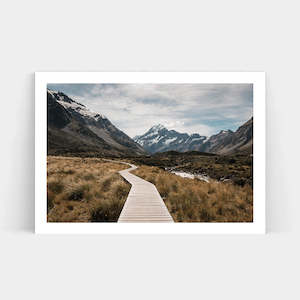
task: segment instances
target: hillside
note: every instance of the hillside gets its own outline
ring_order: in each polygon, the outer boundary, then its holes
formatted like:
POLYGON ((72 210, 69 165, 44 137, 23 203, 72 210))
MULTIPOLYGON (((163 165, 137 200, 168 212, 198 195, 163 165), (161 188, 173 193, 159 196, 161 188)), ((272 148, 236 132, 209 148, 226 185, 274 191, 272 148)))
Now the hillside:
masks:
POLYGON ((47 130, 48 136, 48 154, 51 155, 63 154, 68 155, 89 155, 93 156, 97 155, 120 156, 124 156, 141 155, 146 153, 143 148, 111 123, 108 118, 98 113, 93 112, 87 108, 82 104, 75 101, 63 93, 47 90, 47 110, 48 126, 47 130))

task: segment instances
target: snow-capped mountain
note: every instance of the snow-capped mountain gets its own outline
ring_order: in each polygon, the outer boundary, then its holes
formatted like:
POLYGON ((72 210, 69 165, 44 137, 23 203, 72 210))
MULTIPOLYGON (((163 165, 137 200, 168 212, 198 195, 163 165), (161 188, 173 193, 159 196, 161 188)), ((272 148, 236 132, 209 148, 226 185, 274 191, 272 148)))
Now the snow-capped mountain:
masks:
POLYGON ((182 152, 194 150, 198 150, 199 148, 207 138, 196 133, 191 135, 184 133, 180 133, 174 130, 169 130, 161 124, 158 124, 149 129, 145 134, 138 136, 134 137, 134 140, 142 146, 144 147, 144 149, 151 153, 159 152, 163 152, 173 150, 182 152))
POLYGON ((250 153, 252 152, 253 138, 253 118, 252 118, 241 126, 234 132, 230 130, 222 130, 217 134, 208 137, 202 136, 196 133, 190 135, 186 133, 180 133, 174 130, 169 130, 162 125, 156 125, 149 129, 144 135, 137 136, 133 139, 142 146, 150 153, 163 152, 173 150, 181 152, 192 151, 197 151, 221 154, 229 154, 235 152, 245 152, 250 153))
POLYGON ((108 118, 101 114, 92 111, 82 104, 73 100, 64 93, 47 90, 48 124, 48 154, 83 153, 114 155, 138 155, 147 153, 143 148, 111 123, 108 118))
POLYGON ((105 116, 98 113, 96 113, 86 108, 86 106, 80 103, 73 100, 63 93, 61 92, 56 92, 51 90, 47 90, 47 91, 52 97, 54 99, 66 109, 83 116, 84 117, 92 119, 96 121, 100 118, 105 119, 107 118, 105 116))

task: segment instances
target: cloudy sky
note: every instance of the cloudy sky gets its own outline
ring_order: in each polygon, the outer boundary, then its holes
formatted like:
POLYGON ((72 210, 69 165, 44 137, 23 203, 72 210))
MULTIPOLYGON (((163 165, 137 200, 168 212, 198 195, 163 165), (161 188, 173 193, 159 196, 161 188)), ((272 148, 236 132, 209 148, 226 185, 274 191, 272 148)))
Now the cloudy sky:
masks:
POLYGON ((194 133, 209 136, 218 132, 223 129, 230 129, 234 131, 253 115, 253 93, 252 84, 48 84, 48 88, 57 91, 63 92, 76 101, 80 102, 93 111, 103 114, 116 126, 127 134, 132 137, 143 134, 154 125, 159 124, 165 125, 168 129, 174 129, 180 132, 194 133))

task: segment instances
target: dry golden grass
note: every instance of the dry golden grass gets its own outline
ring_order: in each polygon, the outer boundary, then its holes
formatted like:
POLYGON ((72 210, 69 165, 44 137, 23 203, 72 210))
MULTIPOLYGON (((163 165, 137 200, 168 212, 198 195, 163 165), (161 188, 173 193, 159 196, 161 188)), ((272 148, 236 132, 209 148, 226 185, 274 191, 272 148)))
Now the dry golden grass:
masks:
POLYGON ((92 158, 57 157, 53 156, 48 156, 47 161, 47 192, 48 200, 47 204, 48 214, 47 218, 48 222, 116 222, 119 216, 128 194, 130 187, 117 172, 120 170, 128 168, 128 166, 120 164, 108 162, 100 159, 92 158))
POLYGON ((156 167, 142 166, 133 172, 133 173, 155 184, 169 211, 176 222, 253 222, 253 189, 248 185, 242 187, 228 183, 224 183, 213 181, 208 183, 195 179, 183 178, 165 171, 156 167))

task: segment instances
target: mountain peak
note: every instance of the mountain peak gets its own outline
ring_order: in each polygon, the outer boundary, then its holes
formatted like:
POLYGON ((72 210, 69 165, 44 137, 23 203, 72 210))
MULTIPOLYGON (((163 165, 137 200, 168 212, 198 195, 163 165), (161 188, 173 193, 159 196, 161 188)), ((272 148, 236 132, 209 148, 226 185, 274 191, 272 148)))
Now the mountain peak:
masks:
POLYGON ((67 95, 62 92, 58 91, 59 92, 47 89, 47 93, 51 95, 51 97, 66 109, 68 110, 69 109, 81 115, 81 116, 89 118, 94 120, 97 121, 100 119, 107 119, 104 115, 94 112, 90 110, 84 105, 71 99, 67 95))
POLYGON ((153 128, 152 126, 150 130, 155 131, 164 130, 162 129, 167 129, 164 125, 160 124, 156 124, 158 125, 154 125, 153 128))
POLYGON ((86 106, 80 103, 75 101, 67 96, 67 95, 60 91, 55 91, 48 89, 47 88, 47 92, 51 95, 54 100, 58 101, 62 101, 68 103, 75 103, 80 106, 84 107, 86 106))
POLYGON ((232 133, 234 133, 229 129, 225 130, 221 130, 219 133, 219 134, 232 133))
POLYGON ((197 150, 200 144, 202 144, 207 138, 196 133, 191 135, 185 133, 181 133, 174 130, 168 130, 165 126, 161 124, 157 124, 150 128, 145 134, 138 136, 134 137, 134 140, 146 149, 148 152, 152 153, 173 150, 178 151, 197 150))

